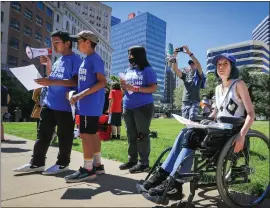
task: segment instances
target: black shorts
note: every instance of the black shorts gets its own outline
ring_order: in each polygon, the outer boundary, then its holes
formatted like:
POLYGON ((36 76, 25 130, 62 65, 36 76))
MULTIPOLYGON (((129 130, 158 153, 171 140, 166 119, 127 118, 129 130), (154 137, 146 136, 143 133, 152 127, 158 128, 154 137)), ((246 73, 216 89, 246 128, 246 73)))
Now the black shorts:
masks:
POLYGON ((96 134, 98 130, 98 126, 99 118, 98 116, 86 116, 80 115, 80 133, 92 134, 96 134))
POLYGON ((121 126, 122 113, 111 113, 109 116, 109 121, 108 123, 114 126, 121 126))

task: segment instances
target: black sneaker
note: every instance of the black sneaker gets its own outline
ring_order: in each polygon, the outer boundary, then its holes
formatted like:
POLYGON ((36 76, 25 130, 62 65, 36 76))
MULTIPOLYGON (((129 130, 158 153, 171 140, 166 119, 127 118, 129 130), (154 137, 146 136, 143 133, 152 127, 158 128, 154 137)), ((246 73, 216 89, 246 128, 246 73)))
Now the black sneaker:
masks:
POLYGON ((116 139, 120 140, 120 135, 117 135, 116 139))
POLYGON ((131 161, 128 162, 123 164, 119 166, 119 169, 122 170, 130 169, 131 168, 137 164, 137 162, 129 162, 131 161))
POLYGON ((111 138, 112 140, 116 139, 116 135, 112 135, 111 138))
MULTIPOLYGON (((169 178, 166 179, 166 180, 161 183, 161 184, 156 187, 149 189, 149 192, 148 192, 150 196, 160 196, 162 195, 169 184, 169 178)), ((174 195, 177 191, 181 197, 182 195, 182 184, 175 182, 174 182, 169 190, 168 189, 167 195, 174 195)))
POLYGON ((138 173, 145 172, 149 171, 150 167, 149 169, 149 165, 144 165, 138 164, 136 165, 128 170, 130 171, 128 172, 133 173, 138 173))
POLYGON ((94 167, 95 171, 97 175, 100 175, 105 173, 104 165, 101 165, 97 167, 94 167))
POLYGON ((65 177, 66 182, 69 183, 76 182, 80 182, 88 180, 92 180, 92 179, 96 178, 96 173, 94 168, 90 171, 84 168, 80 167, 80 169, 74 173, 65 177))
POLYGON ((143 185, 146 190, 150 190, 149 189, 157 186, 161 184, 169 175, 169 173, 165 171, 165 170, 160 167, 158 170, 154 171, 153 175, 146 181, 143 184, 143 185))

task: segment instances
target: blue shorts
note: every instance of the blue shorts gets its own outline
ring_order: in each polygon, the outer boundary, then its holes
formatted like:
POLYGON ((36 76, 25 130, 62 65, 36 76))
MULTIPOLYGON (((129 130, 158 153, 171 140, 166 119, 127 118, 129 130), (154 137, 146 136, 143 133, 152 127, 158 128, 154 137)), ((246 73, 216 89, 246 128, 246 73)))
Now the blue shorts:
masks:
POLYGON ((198 114, 199 110, 199 102, 197 101, 193 102, 187 101, 183 101, 182 104, 182 117, 183 117, 190 120, 194 121, 198 114))

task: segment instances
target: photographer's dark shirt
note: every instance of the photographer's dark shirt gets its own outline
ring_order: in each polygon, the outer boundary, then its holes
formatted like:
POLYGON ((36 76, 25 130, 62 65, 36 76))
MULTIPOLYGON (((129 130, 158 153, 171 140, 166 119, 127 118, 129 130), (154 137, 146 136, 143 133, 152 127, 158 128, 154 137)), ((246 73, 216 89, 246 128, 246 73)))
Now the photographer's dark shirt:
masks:
POLYGON ((200 90, 202 82, 202 78, 201 80, 200 78, 196 86, 195 83, 194 78, 195 72, 194 70, 190 70, 186 72, 183 72, 182 74, 182 78, 184 85, 184 90, 183 94, 182 101, 195 102, 199 102, 200 100, 200 90))
POLYGON ((8 105, 7 100, 8 102, 8 90, 5 86, 1 85, 1 106, 3 106, 3 107, 8 105))

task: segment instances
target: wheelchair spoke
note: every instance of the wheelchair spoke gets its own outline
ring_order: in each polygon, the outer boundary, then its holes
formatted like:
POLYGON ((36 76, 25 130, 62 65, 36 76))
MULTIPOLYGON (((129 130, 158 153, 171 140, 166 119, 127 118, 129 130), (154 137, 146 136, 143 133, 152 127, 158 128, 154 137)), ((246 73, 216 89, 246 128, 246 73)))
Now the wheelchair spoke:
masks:
POLYGON ((270 184, 270 173, 269 165, 270 161, 269 156, 270 147, 269 144, 269 140, 266 139, 259 134, 248 136, 246 139, 245 147, 242 151, 238 153, 234 153, 233 148, 234 147, 230 147, 225 158, 223 165, 223 171, 224 189, 227 193, 230 199, 235 203, 241 206, 253 206, 258 203, 262 201, 268 191, 270 184))

